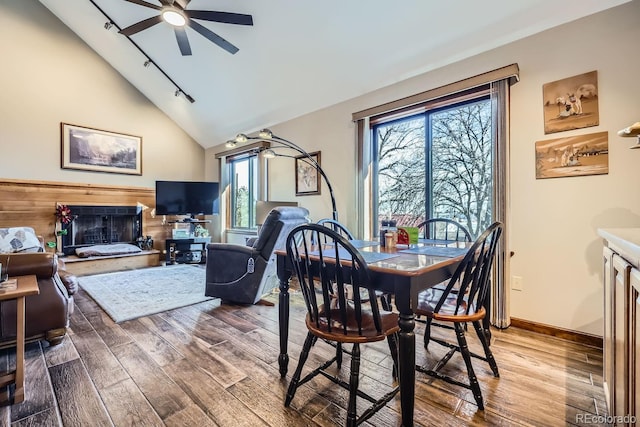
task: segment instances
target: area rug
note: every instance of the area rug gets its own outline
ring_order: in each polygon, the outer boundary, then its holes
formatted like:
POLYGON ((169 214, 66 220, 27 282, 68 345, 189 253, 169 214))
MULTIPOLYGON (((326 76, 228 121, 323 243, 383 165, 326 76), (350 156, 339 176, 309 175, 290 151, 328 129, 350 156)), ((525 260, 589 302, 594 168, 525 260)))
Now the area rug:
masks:
POLYGON ((213 299, 205 296, 205 269, 197 266, 189 265, 176 265, 174 266, 156 267, 79 277, 79 284, 113 320, 117 323, 213 299))

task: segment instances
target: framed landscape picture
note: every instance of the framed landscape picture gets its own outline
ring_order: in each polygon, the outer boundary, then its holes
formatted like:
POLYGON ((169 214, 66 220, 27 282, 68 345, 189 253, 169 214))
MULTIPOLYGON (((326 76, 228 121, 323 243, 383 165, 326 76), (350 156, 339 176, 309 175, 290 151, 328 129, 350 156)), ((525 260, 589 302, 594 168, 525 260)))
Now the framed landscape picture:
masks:
POLYGON ((61 168, 66 169, 138 175, 142 175, 142 137, 118 133, 63 123, 61 123, 61 168))
POLYGON ((535 142, 536 162, 536 179, 605 174, 608 174, 608 131, 589 134, 535 142))
POLYGON ((544 130, 546 134, 595 126, 599 125, 598 91, 597 76, 597 71, 590 72, 549 83, 543 85, 544 130))
POLYGON ((295 157, 296 196, 313 195, 317 195, 321 194, 321 176, 315 164, 320 165, 320 151, 317 152, 309 153, 309 157, 303 155, 295 157))

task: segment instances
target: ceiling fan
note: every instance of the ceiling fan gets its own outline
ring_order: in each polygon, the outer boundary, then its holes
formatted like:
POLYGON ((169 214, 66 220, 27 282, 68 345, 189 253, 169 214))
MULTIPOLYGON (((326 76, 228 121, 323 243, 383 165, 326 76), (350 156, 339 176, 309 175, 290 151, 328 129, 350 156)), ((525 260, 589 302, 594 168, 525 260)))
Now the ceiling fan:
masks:
POLYGON ((130 36, 161 22, 165 22, 173 26, 179 48, 183 56, 192 54, 185 27, 189 27, 231 54, 235 54, 239 49, 235 46, 217 34, 195 21, 194 19, 240 25, 253 25, 252 15, 213 11, 189 10, 185 9, 191 0, 159 0, 161 7, 143 0, 124 0, 135 4, 160 11, 159 15, 148 18, 122 29, 119 33, 130 36))

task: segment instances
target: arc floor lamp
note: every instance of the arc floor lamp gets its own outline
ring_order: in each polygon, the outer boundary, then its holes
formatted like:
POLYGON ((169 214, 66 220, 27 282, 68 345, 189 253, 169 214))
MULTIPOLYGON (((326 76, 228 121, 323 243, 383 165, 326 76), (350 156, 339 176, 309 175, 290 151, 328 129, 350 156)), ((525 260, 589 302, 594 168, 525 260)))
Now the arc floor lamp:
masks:
POLYGON ((280 156, 285 157, 294 157, 281 154, 277 154, 274 150, 280 148, 287 148, 297 152, 305 157, 306 162, 312 165, 322 177, 327 185, 331 199, 332 209, 332 218, 337 221, 338 215, 333 188, 325 172, 313 157, 305 150, 293 142, 273 134, 272 130, 264 129, 259 132, 257 136, 249 136, 245 134, 238 134, 234 140, 227 141, 226 146, 230 148, 234 147, 239 144, 245 143, 249 141, 263 141, 274 142, 280 145, 273 145, 269 148, 265 147, 260 148, 258 152, 262 152, 265 158, 271 158, 280 156))

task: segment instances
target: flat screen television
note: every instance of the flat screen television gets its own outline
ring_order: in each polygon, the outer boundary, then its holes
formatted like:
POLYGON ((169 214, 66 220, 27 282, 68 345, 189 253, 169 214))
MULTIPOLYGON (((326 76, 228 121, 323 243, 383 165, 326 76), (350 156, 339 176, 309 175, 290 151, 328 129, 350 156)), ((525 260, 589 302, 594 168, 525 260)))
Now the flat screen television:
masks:
POLYGON ((190 215, 192 218, 196 215, 210 215, 219 213, 219 183, 213 182, 173 181, 156 181, 156 214, 161 215, 190 215))

